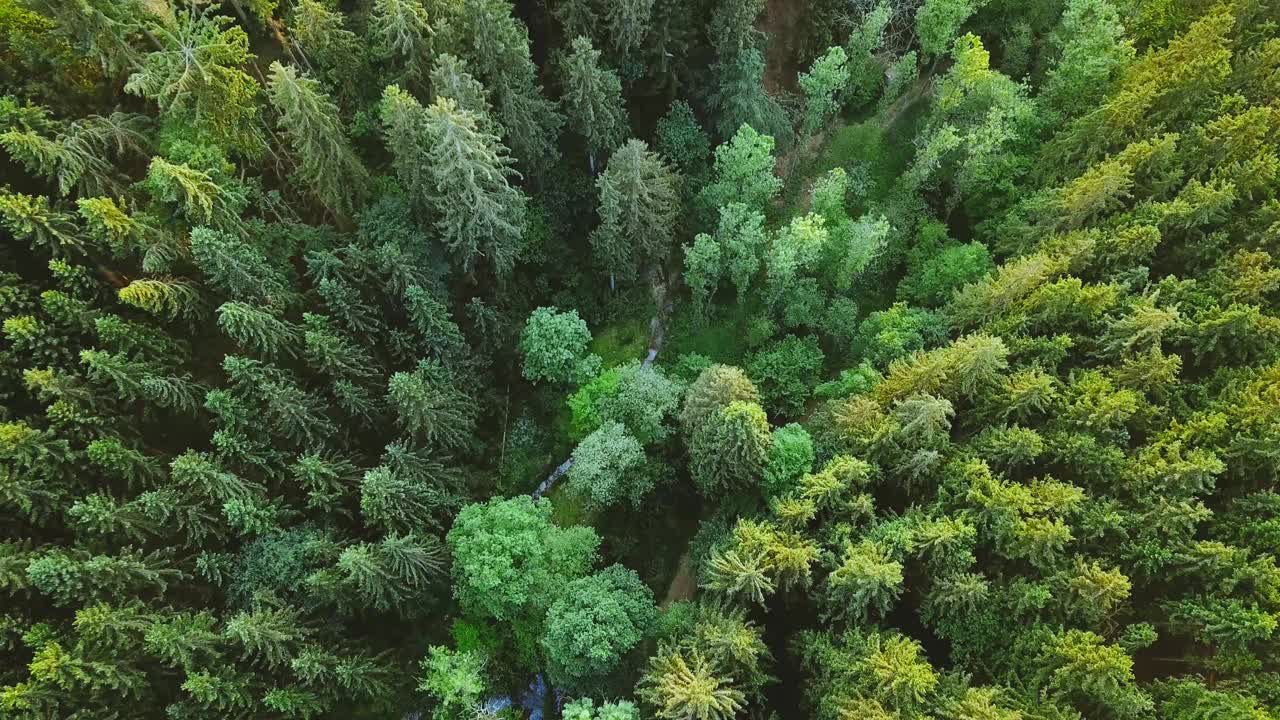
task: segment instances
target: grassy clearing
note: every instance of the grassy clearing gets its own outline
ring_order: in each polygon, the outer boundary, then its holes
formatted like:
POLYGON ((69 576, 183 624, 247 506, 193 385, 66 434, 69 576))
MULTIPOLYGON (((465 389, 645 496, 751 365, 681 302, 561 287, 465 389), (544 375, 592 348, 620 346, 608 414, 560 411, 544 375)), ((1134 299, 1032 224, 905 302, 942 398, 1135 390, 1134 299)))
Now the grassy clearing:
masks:
POLYGON ((567 490, 562 480, 547 493, 546 497, 550 499, 553 505, 552 519, 555 524, 561 527, 570 527, 576 525, 595 526, 595 514, 588 510, 584 501, 581 497, 567 490))
POLYGON ((633 360, 642 360, 647 351, 650 337, 649 320, 643 317, 631 317, 616 321, 596 332, 589 350, 601 357, 605 368, 612 367, 633 360))

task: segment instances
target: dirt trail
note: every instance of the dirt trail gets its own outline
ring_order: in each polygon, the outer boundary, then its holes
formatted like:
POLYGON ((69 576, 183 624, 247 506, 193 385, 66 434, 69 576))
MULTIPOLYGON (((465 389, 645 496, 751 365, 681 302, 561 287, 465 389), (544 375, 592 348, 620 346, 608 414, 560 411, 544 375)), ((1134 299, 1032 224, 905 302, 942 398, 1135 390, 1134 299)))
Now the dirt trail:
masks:
POLYGON ((692 599, 696 593, 697 585, 692 569, 692 562, 690 552, 686 549, 679 559, 676 572, 671 581, 661 607, 665 608, 676 602, 692 599))

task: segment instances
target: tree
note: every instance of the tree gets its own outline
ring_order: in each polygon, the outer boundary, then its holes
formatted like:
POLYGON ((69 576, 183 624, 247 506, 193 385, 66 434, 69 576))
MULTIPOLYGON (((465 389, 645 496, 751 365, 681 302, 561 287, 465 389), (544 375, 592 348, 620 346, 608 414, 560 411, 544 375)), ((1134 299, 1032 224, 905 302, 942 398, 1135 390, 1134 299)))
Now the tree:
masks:
POLYGON ((578 315, 577 310, 562 312, 553 307, 539 307, 529 316, 519 340, 519 347, 523 361, 523 376, 532 382, 544 381, 567 383, 577 378, 589 377, 587 365, 598 364, 598 357, 593 364, 586 352, 592 337, 585 323, 578 315))
POLYGON ((539 71, 531 56, 528 29, 513 15, 514 7, 508 0, 477 0, 445 7, 447 20, 440 29, 440 47, 465 60, 488 89, 507 142, 521 165, 535 177, 542 178, 558 160, 557 137, 565 119, 558 111, 556 103, 545 98, 538 83, 539 71))
POLYGON ((873 609, 882 616, 886 615, 903 592, 903 565, 890 557, 884 547, 874 542, 864 541, 856 545, 847 544, 840 559, 840 563, 827 578, 828 604, 833 617, 854 617, 865 623, 873 609))
POLYGON ((754 353, 748 358, 746 371, 760 391, 766 405, 787 416, 796 416, 803 410, 805 402, 818 382, 825 359, 815 337, 809 336, 803 339, 789 335, 767 349, 754 353))
POLYGON ((608 0, 604 5, 604 15, 607 33, 618 55, 624 57, 639 48, 652 24, 651 15, 655 0, 608 0))
POLYGON ((849 70, 847 66, 847 55, 842 47, 837 46, 828 49, 825 54, 814 61, 809 71, 800 75, 798 82, 805 95, 805 114, 803 126, 805 134, 811 134, 817 131, 839 111, 842 94, 849 81, 849 70))
POLYGON ((706 420, 723 408, 736 401, 758 403, 760 398, 758 391, 744 372, 738 368, 719 364, 709 366, 699 374, 686 393, 680 419, 686 442, 690 442, 706 420))
POLYGON ((325 70, 325 75, 339 90, 340 95, 348 97, 354 94, 356 79, 345 72, 361 61, 360 39, 346 27, 346 16, 340 11, 329 7, 321 0, 298 0, 286 19, 294 44, 301 52, 306 62, 317 64, 325 70))
POLYGON ((566 486, 576 495, 582 498, 589 508, 603 510, 625 499, 633 506, 638 506, 642 498, 653 487, 653 476, 646 463, 643 447, 619 422, 606 422, 583 440, 574 450, 572 456, 573 463, 566 474, 566 486))
POLYGON ((264 147, 256 102, 260 87, 256 80, 240 69, 252 63, 254 57, 249 51, 249 38, 243 29, 234 26, 231 18, 215 14, 210 7, 197 13, 193 7, 187 14, 179 13, 172 24, 160 27, 153 31, 159 48, 146 56, 141 68, 132 74, 125 86, 126 91, 156 101, 164 114, 192 123, 215 140, 249 156, 258 156, 264 147))
POLYGON ((495 498, 487 502, 468 505, 459 512, 447 537, 448 546, 453 558, 454 596, 470 612, 507 622, 518 620, 540 623, 546 612, 571 582, 585 576, 593 563, 600 540, 589 527, 560 528, 551 523, 552 506, 549 500, 532 501, 527 495, 509 499, 495 498))
POLYGON ((759 405, 739 400, 729 404, 705 419, 701 424, 689 445, 691 468, 695 484, 704 495, 713 496, 721 492, 744 489, 759 481, 767 463, 771 437, 767 416, 759 405))
POLYGON ((773 156, 774 146, 773 138, 758 133, 750 125, 742 125, 728 142, 717 147, 715 151, 712 181, 700 191, 700 200, 707 212, 715 212, 732 202, 741 203, 751 210, 763 212, 774 197, 781 191, 782 181, 774 175, 775 160, 773 156))
POLYGON ((756 27, 756 20, 765 7, 763 0, 726 0, 717 4, 712 16, 709 33, 713 46, 722 62, 735 58, 747 51, 758 48, 763 39, 762 34, 756 27))
POLYGON ((767 244, 764 228, 764 213, 737 202, 732 202, 719 208, 719 221, 715 237, 720 246, 723 260, 724 273, 735 286, 739 303, 743 300, 760 268, 767 244))
POLYGON ((570 583, 562 597, 552 604, 547 614, 546 627, 541 643, 548 660, 548 672, 553 683, 568 690, 581 690, 601 680, 618 666, 623 656, 638 644, 655 621, 657 612, 651 592, 634 572, 619 565, 613 566, 570 583))
POLYGON ((621 143, 626 135, 629 123, 621 95, 621 82, 616 73, 600 66, 600 51, 593 48, 590 39, 579 36, 572 41, 570 51, 560 63, 560 73, 567 113, 574 122, 574 130, 585 139, 590 166, 594 174, 597 156, 609 153, 621 143))
POLYGON ((1038 676, 1044 679, 1051 691, 1078 697, 1099 711, 1115 717, 1131 717, 1150 711, 1151 699, 1135 687, 1132 672, 1133 660, 1115 645, 1106 645, 1101 637, 1089 631, 1069 630, 1052 635, 1045 643, 1036 659, 1040 671, 1038 676))
POLYGON ((446 247, 459 259, 464 271, 470 272, 481 257, 486 258, 498 276, 510 273, 519 254, 525 229, 526 196, 509 182, 515 173, 505 149, 494 135, 485 132, 476 116, 459 108, 452 99, 438 98, 432 106, 423 109, 414 98, 394 85, 385 89, 380 109, 387 142, 395 158, 397 175, 405 186, 411 188, 420 204, 437 215, 436 225, 446 247))
POLYGON ((745 695, 733 686, 731 677, 717 674, 716 670, 698 650, 684 651, 675 647, 663 647, 650 661, 648 670, 641 680, 638 695, 654 708, 656 716, 670 720, 730 720, 745 706, 745 695))
POLYGON ((976 11, 986 4, 986 0, 926 0, 916 13, 916 30, 921 48, 925 54, 936 58, 949 51, 961 27, 976 11))
POLYGON ((816 457, 813 440, 808 432, 801 425, 790 423, 774 430, 771 440, 769 457, 762 480, 762 487, 766 496, 771 499, 787 495, 795 486, 802 475, 811 471, 816 457))
POLYGON ((700 233, 695 236, 693 244, 684 246, 684 281, 690 292, 694 305, 695 314, 703 319, 707 316, 712 298, 719 284, 723 271, 723 263, 721 245, 713 238, 705 233, 700 233))
POLYGON ((606 168, 596 181, 600 196, 599 212, 601 223, 591 236, 592 249, 598 263, 609 269, 611 273, 620 272, 626 277, 634 276, 639 268, 650 263, 661 263, 669 254, 679 209, 678 177, 644 142, 634 139, 627 142, 610 157, 606 168))
POLYGON ((562 717, 566 720, 639 720, 639 710, 634 704, 628 701, 608 702, 602 703, 597 711, 592 698, 579 698, 579 699, 566 703, 562 711, 562 717))
POLYGON ((783 108, 766 90, 763 83, 765 67, 764 58, 758 50, 751 48, 729 60, 720 62, 715 67, 718 83, 717 89, 708 100, 716 112, 716 129, 721 137, 728 138, 743 126, 750 126, 785 141, 790 136, 790 123, 783 108))
POLYGON ((683 391, 683 384, 670 379, 662 368, 653 364, 645 365, 638 361, 632 361, 616 368, 617 380, 615 391, 601 398, 598 407, 599 416, 605 421, 615 421, 621 423, 642 443, 647 445, 664 440, 669 434, 668 419, 678 408, 683 391))
POLYGON ((272 62, 268 96, 280 114, 280 121, 299 161, 298 168, 301 179, 332 212, 350 214, 359 204, 368 182, 368 173, 346 140, 337 107, 322 90, 318 82, 305 76, 299 76, 296 69, 272 62))
POLYGON ((396 59, 403 68, 403 81, 411 84, 425 78, 432 48, 430 19, 426 8, 417 0, 375 0, 368 30, 373 36, 375 50, 383 57, 396 59))
POLYGON ((494 135, 500 135, 502 131, 493 120, 492 111, 484 86, 469 73, 466 63, 458 57, 446 53, 438 56, 431 71, 430 77, 432 89, 435 95, 453 100, 460 110, 471 113, 476 118, 482 130, 494 135))
POLYGON ((655 129, 655 149, 676 167, 685 178, 698 178, 705 174, 710 153, 710 141, 705 131, 699 123, 688 103, 682 100, 674 101, 666 114, 659 120, 655 129))
POLYGON ((390 406, 396 410, 400 426, 411 435, 435 446, 447 449, 457 449, 471 440, 479 410, 475 403, 459 386, 459 381, 453 372, 438 361, 429 359, 421 361, 413 372, 398 372, 392 375, 388 384, 387 399, 390 406))
POLYGON ((1133 60, 1135 53, 1132 42, 1125 38, 1125 30, 1116 7, 1106 0, 1074 0, 1068 3, 1055 39, 1061 53, 1054 67, 1050 69, 1041 97, 1046 104, 1068 117, 1081 115, 1097 105, 1109 87, 1133 60))
POLYGON ((475 651, 458 651, 439 646, 432 646, 420 664, 423 675, 418 686, 420 690, 428 693, 437 701, 440 712, 446 717, 459 718, 467 717, 478 709, 488 688, 488 684, 485 674, 485 659, 475 651))

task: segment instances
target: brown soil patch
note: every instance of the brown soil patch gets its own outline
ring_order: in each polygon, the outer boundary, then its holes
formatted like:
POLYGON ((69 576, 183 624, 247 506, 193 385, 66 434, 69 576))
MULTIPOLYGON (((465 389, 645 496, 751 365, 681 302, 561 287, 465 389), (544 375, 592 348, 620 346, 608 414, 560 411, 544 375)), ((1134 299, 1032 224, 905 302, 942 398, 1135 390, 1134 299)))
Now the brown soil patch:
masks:
POLYGON ((686 550, 680 557, 676 573, 672 579, 661 607, 665 608, 673 603, 692 599, 696 593, 697 585, 692 570, 691 554, 686 550))
POLYGON ((804 18, 808 9, 808 0, 768 0, 757 28, 767 36, 767 51, 764 84, 766 91, 774 95, 787 91, 795 87, 798 69, 795 57, 795 50, 804 18))

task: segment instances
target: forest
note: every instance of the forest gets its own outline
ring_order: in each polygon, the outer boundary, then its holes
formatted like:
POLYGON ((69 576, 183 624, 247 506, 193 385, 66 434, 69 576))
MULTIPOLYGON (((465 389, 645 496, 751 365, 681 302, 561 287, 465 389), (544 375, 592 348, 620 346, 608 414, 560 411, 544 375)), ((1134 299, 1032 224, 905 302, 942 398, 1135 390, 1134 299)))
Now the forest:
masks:
POLYGON ((1280 0, 0 0, 0 718, 29 720, 1280 720, 1280 0))

